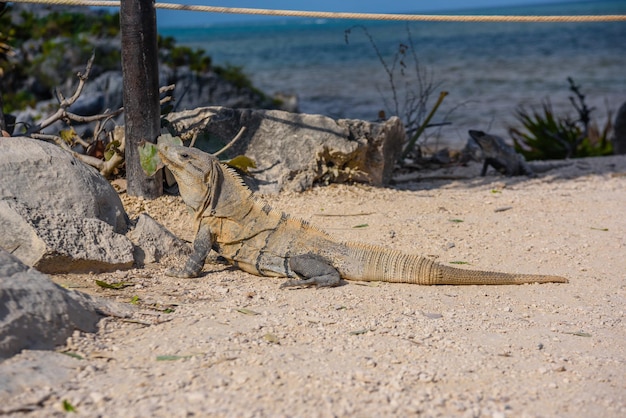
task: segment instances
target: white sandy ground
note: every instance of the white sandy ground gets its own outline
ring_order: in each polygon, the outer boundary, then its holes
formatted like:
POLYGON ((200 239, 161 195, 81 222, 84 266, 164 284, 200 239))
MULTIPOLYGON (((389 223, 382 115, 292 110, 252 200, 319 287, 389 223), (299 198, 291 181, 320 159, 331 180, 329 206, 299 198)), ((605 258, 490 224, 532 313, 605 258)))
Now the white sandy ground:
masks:
MULTIPOLYGON (((110 318, 102 320, 97 334, 76 333, 58 352, 26 352, 0 364, 0 372, 13 381, 13 391, 0 393, 0 410, 10 416, 46 417, 65 416, 63 402, 84 417, 197 417, 334 416, 587 417, 626 417, 626 156, 581 160, 535 179, 492 177, 455 180, 447 176, 475 176, 480 165, 428 172, 425 177, 441 177, 384 188, 344 184, 266 199, 275 207, 308 220, 340 237, 435 256, 441 263, 467 262, 461 267, 562 275, 570 279, 570 284, 462 287, 350 282, 338 288, 279 290, 282 279, 259 278, 222 265, 207 264, 202 278, 182 280, 163 276, 165 265, 183 262, 177 259, 142 269, 95 275, 58 275, 53 279, 65 286, 125 302, 135 301, 141 312, 130 319, 110 318), (133 283, 123 290, 106 290, 95 285, 95 280, 133 283), (61 353, 80 354, 80 360, 61 353)), ((143 209, 187 241, 193 238, 192 219, 176 196, 146 202, 121 195, 132 216, 143 209)))

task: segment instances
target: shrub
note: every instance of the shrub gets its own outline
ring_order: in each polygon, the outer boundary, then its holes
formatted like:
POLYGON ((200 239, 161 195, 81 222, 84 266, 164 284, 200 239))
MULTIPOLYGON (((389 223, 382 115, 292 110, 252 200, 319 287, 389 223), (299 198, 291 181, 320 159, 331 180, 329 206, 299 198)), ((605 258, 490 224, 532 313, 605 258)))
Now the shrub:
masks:
POLYGON ((390 61, 385 59, 373 37, 365 26, 356 25, 344 31, 345 42, 349 44, 349 38, 353 30, 358 29, 364 33, 373 49, 387 76, 389 90, 381 93, 382 99, 387 111, 381 110, 379 114, 379 119, 385 119, 387 113, 401 118, 407 132, 409 139, 400 157, 400 162, 410 154, 421 155, 421 146, 426 142, 424 138, 419 145, 418 140, 428 127, 439 126, 447 124, 446 122, 435 124, 429 123, 448 93, 442 90, 433 106, 429 104, 432 95, 439 88, 440 83, 434 81, 434 75, 432 71, 428 71, 420 62, 409 26, 406 26, 407 38, 406 43, 400 42, 390 61), (403 91, 405 97, 400 97, 403 91))
POLYGON ((609 137, 612 128, 610 111, 604 126, 600 131, 596 122, 591 119, 591 114, 594 109, 587 106, 585 102, 585 97, 580 90, 580 86, 576 85, 572 78, 567 78, 573 95, 570 100, 578 115, 578 119, 573 119, 568 116, 556 116, 553 111, 549 100, 543 101, 541 110, 528 110, 522 107, 516 111, 516 118, 522 124, 523 130, 513 127, 509 128, 509 132, 513 139, 516 151, 522 154, 528 160, 561 159, 608 155, 612 154, 612 146, 609 137))

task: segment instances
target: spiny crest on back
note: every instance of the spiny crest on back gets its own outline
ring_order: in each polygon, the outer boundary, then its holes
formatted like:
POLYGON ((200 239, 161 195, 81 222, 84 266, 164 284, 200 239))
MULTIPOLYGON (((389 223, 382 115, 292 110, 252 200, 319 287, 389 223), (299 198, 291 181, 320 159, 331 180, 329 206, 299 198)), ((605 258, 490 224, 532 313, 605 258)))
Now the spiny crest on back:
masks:
POLYGON ((221 167, 225 177, 231 182, 240 188, 239 191, 245 196, 243 197, 248 197, 252 195, 251 191, 245 183, 244 181, 237 171, 233 168, 224 163, 220 163, 220 167, 221 167))
POLYGON ((313 232, 321 234, 333 239, 332 235, 318 227, 309 223, 309 221, 302 219, 298 217, 294 217, 284 212, 274 208, 251 191, 247 185, 246 185, 241 176, 235 169, 222 162, 220 165, 224 174, 224 180, 236 185, 236 190, 241 193, 241 196, 252 201, 257 208, 271 218, 275 217, 284 220, 286 224, 296 225, 313 232))
POLYGON ((294 216, 272 207, 271 205, 258 196, 251 192, 250 193, 248 199, 252 201, 258 211, 257 213, 267 215, 268 218, 279 219, 291 227, 302 228, 309 231, 322 234, 330 238, 335 239, 332 235, 317 226, 312 224, 307 220, 294 216))

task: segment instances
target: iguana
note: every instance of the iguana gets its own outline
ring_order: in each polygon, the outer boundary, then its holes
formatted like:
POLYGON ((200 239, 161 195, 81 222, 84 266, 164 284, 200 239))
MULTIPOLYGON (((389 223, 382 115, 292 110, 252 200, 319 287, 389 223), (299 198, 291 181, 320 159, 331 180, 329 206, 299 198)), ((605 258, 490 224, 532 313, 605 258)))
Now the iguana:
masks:
POLYGON ((413 283, 426 285, 515 284, 538 282, 568 282, 565 278, 556 276, 512 274, 461 269, 440 264, 424 257, 361 243, 342 242, 304 221, 275 210, 255 196, 242 182, 238 175, 222 164, 213 156, 197 149, 167 144, 158 144, 158 154, 163 164, 169 168, 177 181, 182 199, 195 213, 197 229, 192 252, 183 269, 168 272, 176 277, 197 277, 211 248, 236 267, 255 275, 286 277, 290 279, 282 286, 337 286, 342 279, 352 280, 413 283))
POLYGON ((481 176, 485 176, 489 165, 506 176, 517 176, 522 175, 535 176, 534 172, 522 155, 517 153, 513 147, 509 145, 501 138, 481 131, 469 130, 469 135, 480 147, 482 151, 484 159, 484 163, 481 176))

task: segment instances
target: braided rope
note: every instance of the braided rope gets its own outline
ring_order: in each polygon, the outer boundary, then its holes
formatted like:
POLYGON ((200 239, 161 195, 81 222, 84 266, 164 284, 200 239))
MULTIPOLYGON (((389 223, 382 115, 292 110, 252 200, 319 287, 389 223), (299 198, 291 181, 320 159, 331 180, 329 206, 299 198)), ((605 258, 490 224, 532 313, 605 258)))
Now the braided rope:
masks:
MULTIPOLYGON (((170 3, 155 3, 155 8, 172 10, 208 12, 216 13, 298 17, 302 17, 326 19, 349 19, 403 21, 467 22, 593 22, 626 21, 626 15, 588 15, 568 16, 564 15, 544 16, 530 15, 526 16, 492 15, 424 15, 402 14, 357 13, 335 12, 325 12, 244 8, 239 8, 212 6, 185 5, 170 3)), ((121 2, 110 0, 12 0, 13 3, 28 3, 101 7, 119 7, 121 2)))

